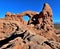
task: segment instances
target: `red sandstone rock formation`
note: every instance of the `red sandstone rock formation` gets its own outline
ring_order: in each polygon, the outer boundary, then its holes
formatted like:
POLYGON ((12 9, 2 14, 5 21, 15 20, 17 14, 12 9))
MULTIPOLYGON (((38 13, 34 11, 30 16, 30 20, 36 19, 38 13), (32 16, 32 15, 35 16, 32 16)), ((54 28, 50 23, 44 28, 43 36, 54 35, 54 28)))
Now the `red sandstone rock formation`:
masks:
POLYGON ((48 4, 46 4, 48 3, 44 4, 42 11, 40 13, 29 11, 23 12, 19 14, 12 14, 9 12, 6 13, 5 18, 1 19, 0 20, 0 49, 60 49, 60 40, 59 36, 56 35, 54 25, 52 19, 52 10, 48 4), (28 22, 28 23, 23 20, 23 16, 26 16, 24 15, 28 15, 30 19, 28 22))

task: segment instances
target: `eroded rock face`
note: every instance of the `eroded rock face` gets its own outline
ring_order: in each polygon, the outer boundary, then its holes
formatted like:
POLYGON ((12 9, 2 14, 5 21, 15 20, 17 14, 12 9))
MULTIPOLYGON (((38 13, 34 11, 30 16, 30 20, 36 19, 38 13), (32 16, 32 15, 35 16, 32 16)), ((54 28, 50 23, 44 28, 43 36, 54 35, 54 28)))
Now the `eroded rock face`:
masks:
POLYGON ((60 40, 59 36, 56 35, 54 26, 52 18, 52 10, 48 4, 46 4, 48 3, 44 4, 42 11, 40 13, 36 12, 29 11, 23 12, 19 14, 12 14, 9 12, 6 13, 5 18, 1 19, 0 20, 0 49, 60 49, 60 40), (28 23, 23 20, 23 16, 26 16, 24 15, 28 15, 30 19, 28 22, 28 23))
POLYGON ((29 22, 31 23, 28 25, 33 24, 35 29, 38 30, 40 30, 40 32, 38 32, 38 33, 47 38, 50 40, 60 41, 58 40, 59 36, 58 38, 54 32, 54 26, 52 18, 52 10, 48 4, 46 4, 48 3, 44 4, 42 11, 38 14, 34 15, 31 20, 33 20, 29 22), (56 38, 57 38, 57 39, 56 40, 56 38))

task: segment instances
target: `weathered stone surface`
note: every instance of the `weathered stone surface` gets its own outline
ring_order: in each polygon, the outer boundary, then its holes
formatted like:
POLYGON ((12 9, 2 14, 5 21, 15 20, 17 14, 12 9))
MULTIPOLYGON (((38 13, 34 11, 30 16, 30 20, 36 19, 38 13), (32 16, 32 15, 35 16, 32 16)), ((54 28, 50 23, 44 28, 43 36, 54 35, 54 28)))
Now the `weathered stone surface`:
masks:
POLYGON ((36 12, 29 11, 23 12, 19 14, 13 14, 9 12, 6 13, 5 18, 1 19, 0 20, 0 49, 60 49, 60 36, 57 36, 57 33, 54 27, 53 21, 52 18, 52 10, 48 4, 46 4, 48 3, 44 4, 42 11, 40 13, 36 12), (23 15, 24 17, 25 15, 29 16, 30 20, 27 22, 26 23, 23 19, 23 15))
POLYGON ((38 31, 38 33, 47 38, 50 40, 52 40, 59 41, 60 40, 59 36, 58 38, 54 32, 54 26, 52 18, 52 10, 48 4, 46 4, 48 3, 44 4, 44 6, 42 10, 39 14, 34 15, 31 20, 33 20, 28 23, 35 25, 34 26, 34 28, 40 31, 39 33, 38 31), (59 40, 58 39, 59 37, 59 40))

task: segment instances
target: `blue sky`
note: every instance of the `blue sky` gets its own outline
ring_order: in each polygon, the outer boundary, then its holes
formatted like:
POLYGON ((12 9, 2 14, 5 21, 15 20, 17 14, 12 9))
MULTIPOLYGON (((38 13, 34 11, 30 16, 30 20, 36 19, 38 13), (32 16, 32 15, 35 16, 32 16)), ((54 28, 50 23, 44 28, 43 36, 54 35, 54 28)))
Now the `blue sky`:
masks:
MULTIPOLYGON (((51 7, 53 12, 53 19, 54 23, 60 23, 60 0, 0 0, 0 18, 4 18, 6 16, 4 16, 6 12, 17 13, 21 13, 21 12, 29 10, 39 12, 41 11, 44 3, 48 3, 51 7)), ((25 19, 27 20, 26 17, 25 19)))

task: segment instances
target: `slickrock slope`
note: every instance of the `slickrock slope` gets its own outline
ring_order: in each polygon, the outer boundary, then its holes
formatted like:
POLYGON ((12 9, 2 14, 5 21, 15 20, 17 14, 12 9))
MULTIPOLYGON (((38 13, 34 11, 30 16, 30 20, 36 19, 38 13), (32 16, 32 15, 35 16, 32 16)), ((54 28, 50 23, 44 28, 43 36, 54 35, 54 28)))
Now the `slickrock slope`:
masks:
POLYGON ((40 13, 36 12, 30 11, 23 12, 19 14, 12 14, 9 12, 6 13, 5 18, 1 19, 0 20, 0 49, 60 49, 60 39, 58 35, 57 37, 57 33, 56 35, 55 30, 52 18, 52 10, 48 4, 46 3, 45 3, 41 12, 40 13), (25 16, 26 15, 31 19, 27 22, 26 23, 23 19, 23 16, 25 16))

